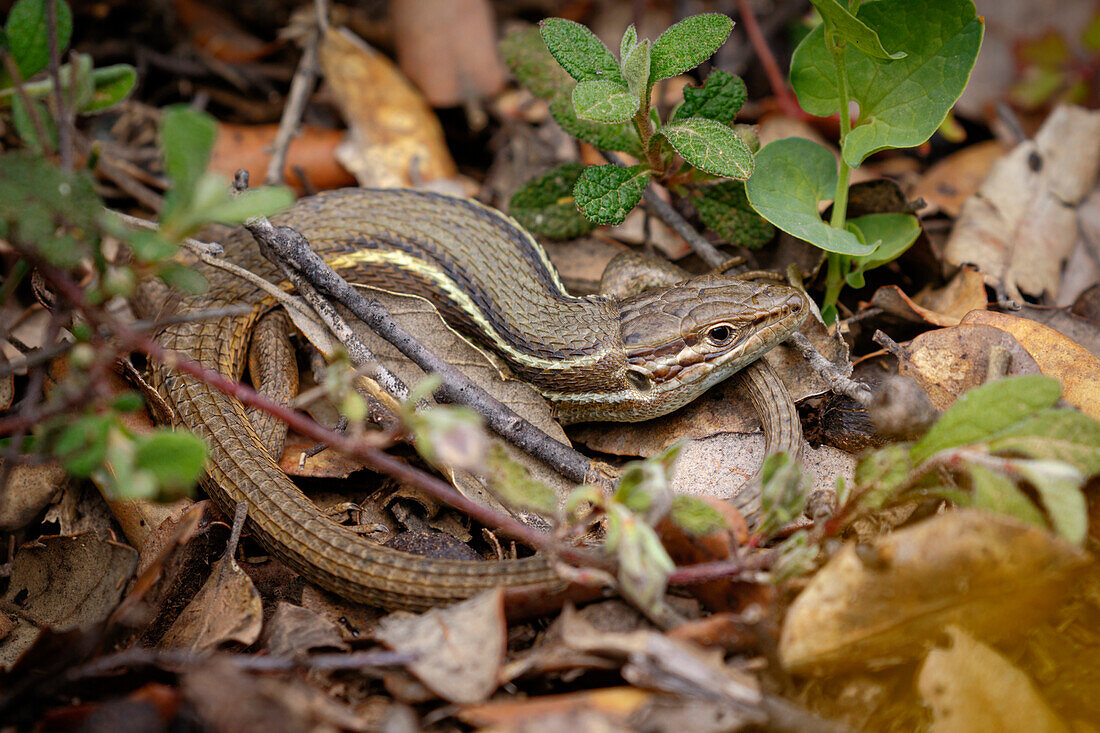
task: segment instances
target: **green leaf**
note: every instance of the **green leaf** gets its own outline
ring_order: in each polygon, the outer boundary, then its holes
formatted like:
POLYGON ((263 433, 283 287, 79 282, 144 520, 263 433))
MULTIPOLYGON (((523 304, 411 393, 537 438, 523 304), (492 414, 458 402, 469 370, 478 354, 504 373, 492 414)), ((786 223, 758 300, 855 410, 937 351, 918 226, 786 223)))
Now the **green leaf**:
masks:
MULTIPOLYGON (((46 67, 49 59, 49 41, 47 31, 47 0, 17 0, 12 6, 5 25, 5 34, 10 51, 24 81, 46 67)), ((64 54, 70 42, 72 30, 72 16, 68 4, 62 0, 56 0, 57 44, 59 54, 64 54)))
POLYGON ((637 43, 637 33, 634 25, 630 24, 624 33, 620 42, 620 59, 626 59, 628 55, 637 43))
POLYGON ((864 286, 863 273, 892 261, 903 254, 916 240, 922 230, 917 218, 911 214, 888 213, 878 213, 847 220, 847 228, 855 231, 862 241, 867 244, 877 243, 877 248, 870 254, 853 258, 854 271, 845 275, 848 285, 858 288, 864 286))
POLYGON ((868 56, 881 59, 900 59, 906 56, 905 52, 890 53, 884 49, 877 33, 850 13, 848 9, 835 0, 810 0, 822 17, 826 32, 833 32, 868 56))
POLYGON ((160 146, 165 158, 166 173, 173 185, 168 195, 167 210, 190 201, 194 190, 207 166, 217 133, 217 123, 212 116, 181 106, 173 106, 164 112, 160 129, 160 146))
POLYGON ((805 509, 810 487, 810 480, 803 470, 801 464, 785 452, 770 455, 766 458, 761 473, 762 486, 761 501, 761 520, 757 530, 760 535, 766 537, 798 518, 805 509))
POLYGON ((572 82, 569 87, 555 95, 550 104, 551 115, 568 134, 599 149, 625 152, 639 158, 643 155, 639 138, 632 123, 604 124, 578 119, 571 96, 572 82))
POLYGON ((767 144, 756 154, 756 171, 746 183, 746 191, 749 202, 763 217, 785 232, 827 251, 849 255, 863 256, 874 252, 874 247, 863 244, 853 232, 829 226, 820 218, 818 206, 819 202, 833 198, 837 183, 837 162, 830 152, 818 144, 803 138, 787 138, 767 144))
POLYGON ((588 81, 611 81, 625 86, 625 82, 620 72, 618 62, 604 44, 586 27, 576 22, 560 18, 549 18, 540 23, 541 34, 550 52, 566 71, 579 82, 588 81))
POLYGON ((687 87, 683 89, 684 102, 673 113, 672 120, 677 121, 693 117, 701 117, 711 119, 721 123, 731 123, 747 99, 747 91, 743 81, 740 77, 715 68, 708 77, 701 88, 687 87))
POLYGON ((115 396, 111 403, 112 408, 121 412, 133 412, 141 409, 144 405, 144 401, 140 393, 132 391, 124 391, 115 396))
POLYGON ((1035 459, 1050 459, 1068 463, 1088 477, 1100 474, 1100 422, 1075 410, 1051 408, 1042 411, 1000 432, 989 441, 988 448, 994 454, 1016 454, 1035 459))
POLYGON ((722 530, 728 526, 721 514, 711 506, 697 497, 679 494, 674 496, 669 514, 671 521, 677 526, 692 535, 701 536, 722 530))
POLYGON ((639 107, 639 98, 623 85, 609 81, 582 81, 577 84, 572 93, 572 101, 578 117, 586 120, 608 124, 625 122, 631 119, 639 107))
POLYGON ((78 53, 74 51, 71 55, 72 62, 59 70, 63 88, 67 91, 71 101, 72 108, 77 111, 81 111, 87 103, 91 101, 94 91, 94 84, 92 76, 93 68, 93 59, 87 54, 78 53), (62 72, 68 71, 67 75, 62 72))
MULTIPOLYGON (((879 149, 918 146, 934 133, 966 86, 985 31, 971 0, 929 0, 917 4, 906 0, 881 0, 862 4, 856 16, 869 27, 876 30, 884 47, 907 52, 905 59, 887 61, 871 58, 854 46, 844 49, 851 98, 860 105, 859 123, 845 138, 842 157, 853 168, 879 149)), ((833 56, 826 47, 824 26, 817 27, 797 48, 791 60, 791 83, 804 110, 813 115, 827 116, 839 111, 840 98, 833 56)))
POLYGON ((80 110, 85 113, 92 113, 107 109, 126 98, 134 88, 137 78, 136 69, 128 64, 117 64, 95 69, 92 73, 92 79, 94 86, 93 94, 80 110))
POLYGON ((649 40, 645 39, 635 45, 628 55, 623 58, 622 65, 623 74, 630 92, 636 97, 640 106, 648 103, 649 89, 650 91, 649 78, 651 63, 651 45, 649 40))
POLYGON ((39 130, 35 125, 28 108, 23 99, 17 95, 12 98, 12 106, 13 124, 22 142, 28 149, 36 154, 43 154, 47 151, 57 150, 58 144, 58 132, 55 120, 43 103, 32 97, 28 97, 27 102, 34 111, 46 140, 40 139, 39 130))
POLYGON ((507 451, 499 441, 493 441, 487 452, 488 472, 493 492, 506 506, 517 509, 533 511, 545 517, 552 518, 557 515, 558 504, 557 495, 554 490, 532 477, 528 469, 510 458, 507 451))
POLYGON ((114 421, 114 417, 107 415, 83 416, 63 428, 53 445, 53 454, 58 457, 66 471, 76 477, 88 477, 103 464, 107 450, 108 433, 114 421))
POLYGON ((1014 466, 1035 488, 1055 530, 1068 541, 1078 545, 1084 542, 1088 529, 1088 505, 1081 488, 1084 478, 1075 468, 1058 461, 1018 460, 1013 462, 1014 466))
POLYGON ((645 164, 625 168, 614 165, 591 166, 586 168, 578 179, 574 189, 574 197, 581 212, 592 221, 606 225, 617 225, 624 221, 627 214, 637 205, 649 180, 650 172, 645 164))
POLYGON ((163 493, 173 496, 187 495, 205 471, 206 447, 199 437, 191 433, 161 428, 140 440, 135 455, 134 466, 136 470, 152 473, 163 493))
POLYGON ((291 189, 281 186, 265 186, 260 188, 246 190, 203 212, 208 220, 229 225, 241 224, 251 218, 271 215, 287 209, 294 203, 295 198, 291 189))
POLYGON ((142 230, 129 230, 126 235, 126 239, 137 260, 146 263, 158 262, 172 256, 177 250, 176 246, 162 237, 158 231, 142 230))
POLYGON ((773 238, 775 231, 774 226, 754 211, 747 200, 744 181, 722 181, 715 184, 702 186, 695 190, 699 195, 693 202, 703 223, 711 230, 730 243, 739 246, 755 249, 761 247, 773 238))
POLYGON ((596 225, 579 212, 573 196, 573 188, 585 166, 579 163, 568 163, 529 181, 512 196, 509 205, 509 213, 525 228, 537 234, 557 239, 568 239, 580 236, 594 229, 596 225))
POLYGON ((746 142, 729 127, 713 120, 700 117, 695 117, 671 123, 660 129, 657 134, 664 136, 676 151, 691 165, 708 173, 742 180, 751 176, 753 169, 753 155, 746 142))
POLYGON ((538 27, 532 26, 527 28, 508 33, 501 41, 499 46, 502 58, 524 87, 530 90, 535 96, 549 100, 562 89, 571 88, 574 82, 548 50, 538 27))
POLYGON ((162 267, 157 274, 168 285, 189 294, 200 294, 206 291, 209 284, 204 276, 198 271, 181 264, 171 263, 162 267))
POLYGON ((976 508, 1014 517, 1026 523, 1046 528, 1047 523, 1042 514, 1010 478, 1001 473, 992 471, 978 464, 971 464, 967 468, 971 478, 972 488, 970 499, 970 505, 976 508))
POLYGON ((1023 420, 1038 411, 1052 406, 1061 396, 1062 388, 1058 380, 1040 375, 1024 375, 997 380, 966 392, 941 416, 924 437, 912 447, 911 457, 915 464, 922 462, 940 451, 985 440, 1023 420))
POLYGON ((653 45, 652 59, 651 82, 674 76, 696 67, 716 52, 726 40, 733 26, 732 20, 725 15, 710 13, 688 17, 666 30, 653 45))

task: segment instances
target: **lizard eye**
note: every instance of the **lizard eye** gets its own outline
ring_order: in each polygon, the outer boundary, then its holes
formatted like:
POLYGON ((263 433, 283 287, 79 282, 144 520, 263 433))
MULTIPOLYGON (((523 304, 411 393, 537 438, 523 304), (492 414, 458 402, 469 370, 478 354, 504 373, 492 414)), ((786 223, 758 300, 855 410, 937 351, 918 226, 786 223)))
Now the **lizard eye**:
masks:
POLYGON ((706 338, 713 346, 723 346, 727 344, 732 340, 734 333, 732 328, 726 325, 721 325, 709 328, 706 338))
POLYGON ((631 370, 626 373, 627 381, 640 392, 648 392, 652 387, 652 381, 648 376, 638 371, 631 370))

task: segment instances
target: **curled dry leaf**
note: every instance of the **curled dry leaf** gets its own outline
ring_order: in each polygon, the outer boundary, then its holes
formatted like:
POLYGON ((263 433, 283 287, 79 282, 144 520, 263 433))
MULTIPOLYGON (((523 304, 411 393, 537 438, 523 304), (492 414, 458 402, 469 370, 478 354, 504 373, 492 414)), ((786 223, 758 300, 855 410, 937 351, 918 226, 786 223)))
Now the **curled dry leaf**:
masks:
POLYGON ((354 174, 362 187, 403 187, 456 176, 456 167, 447 149, 439 121, 418 91, 401 75, 391 62, 346 29, 330 28, 325 35, 319 53, 326 80, 331 86, 349 128, 348 140, 337 149, 337 159, 354 174))
POLYGON ((0 607, 14 622, 14 627, 0 643, 0 667, 8 669, 37 638, 44 627, 59 632, 85 628, 106 619, 118 604, 125 586, 137 563, 138 553, 131 548, 115 542, 98 540, 90 532, 81 535, 44 537, 19 549, 13 560, 8 588, 0 602, 0 607))
MULTIPOLYGON (((355 178, 336 161, 336 149, 345 135, 342 131, 304 125, 292 139, 287 150, 283 180, 301 196, 308 190, 326 190, 355 184, 355 178)), ((218 126, 218 133, 211 156, 210 170, 232 178, 238 169, 249 170, 255 181, 262 177, 268 166, 271 156, 271 150, 279 125, 246 125, 221 122, 218 126)))
POLYGON ((818 572, 790 608, 781 632, 779 654, 784 667, 793 673, 822 675, 844 670, 872 668, 918 657, 949 625, 955 624, 982 640, 1002 639, 1041 620, 1058 607, 1076 574, 1089 563, 1089 554, 1047 532, 1005 517, 972 510, 955 510, 877 539, 858 552, 855 544, 847 544, 818 572))
MULTIPOLYGON (((69 477, 57 461, 51 461, 41 464, 17 464, 12 466, 6 480, 0 490, 0 532, 12 532, 25 526, 38 515, 69 482, 69 477)), ((4 460, 0 460, 0 472, 6 468, 4 460)))
POLYGON ((992 165, 1006 154, 1007 147, 998 140, 990 140, 967 146, 941 160, 927 170, 911 191, 913 199, 922 198, 928 206, 920 211, 925 216, 941 211, 952 217, 958 217, 965 199, 976 193, 980 185, 986 178, 992 165))
POLYGON ((966 316, 962 323, 988 325, 1009 333, 1032 355, 1043 374, 1057 378, 1063 385, 1063 397, 1086 414, 1100 420, 1100 360, 1083 347, 1053 328, 1028 319, 1000 313, 977 311, 966 316))
POLYGON ((283 602, 279 602, 274 613, 264 626, 263 635, 263 645, 270 653, 288 657, 301 656, 318 649, 333 649, 345 651, 350 648, 343 639, 339 627, 332 621, 309 609, 283 602))
POLYGON ((958 325, 965 315, 974 310, 984 310, 988 304, 983 278, 976 268, 964 265, 944 288, 923 291, 913 298, 908 297, 897 285, 889 285, 879 288, 872 298, 871 305, 881 308, 891 314, 912 322, 930 324, 943 327, 958 325))
POLYGON ((957 627, 946 630, 952 641, 950 648, 932 650, 924 660, 918 676, 917 687, 925 703, 932 709, 934 720, 929 733, 966 733, 970 731, 1023 730, 1039 733, 1068 733, 1069 729, 1046 704, 1029 678, 1006 658, 957 627))
POLYGON ((416 659, 406 665, 407 669, 434 693, 451 702, 463 704, 482 702, 497 688, 506 646, 506 629, 502 590, 497 588, 450 607, 437 608, 420 615, 399 611, 382 618, 372 635, 392 650, 416 655, 416 659))
POLYGON ((1060 288, 1062 267, 1078 237, 1078 223, 1075 207, 1092 189, 1100 169, 1100 113, 1063 104, 1051 114, 1033 141, 1025 141, 995 164, 975 195, 966 200, 945 249, 945 259, 952 264, 972 263, 977 265, 991 285, 1004 287, 1011 298, 1021 301, 1020 291, 1035 295, 1045 293, 1056 298, 1060 288))
POLYGON ((230 552, 226 552, 214 566, 207 581, 193 599, 181 612, 162 640, 160 645, 167 648, 179 648, 199 652, 212 651, 227 642, 236 642, 246 646, 256 641, 261 631, 263 611, 261 598, 251 580, 240 568, 230 552))
POLYGON ((391 4, 396 49, 400 68, 424 94, 430 104, 436 107, 448 107, 466 104, 474 100, 493 96, 503 88, 506 77, 505 71, 496 53, 496 27, 491 6, 487 0, 402 0, 391 4))
POLYGON ((913 377, 926 392, 936 409, 945 409, 967 390, 980 386, 986 381, 991 348, 998 347, 1006 349, 1010 357, 1007 376, 1041 373, 1037 363, 1018 341, 1006 332, 991 326, 975 325, 961 325, 926 332, 913 339, 904 349, 908 358, 899 367, 899 375, 913 377))

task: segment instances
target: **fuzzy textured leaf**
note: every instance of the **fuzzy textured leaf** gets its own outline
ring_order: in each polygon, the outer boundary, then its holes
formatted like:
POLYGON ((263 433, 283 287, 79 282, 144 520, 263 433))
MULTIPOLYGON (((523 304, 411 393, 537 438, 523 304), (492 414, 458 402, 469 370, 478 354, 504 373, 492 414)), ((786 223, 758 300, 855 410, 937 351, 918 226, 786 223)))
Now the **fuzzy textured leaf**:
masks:
POLYGON ((646 165, 638 165, 626 168, 613 165, 587 167, 579 178, 574 188, 574 195, 578 208, 591 220, 600 224, 615 225, 622 223, 641 198, 651 175, 646 165))
POLYGON ((971 480, 970 506, 1000 514, 1008 515, 1027 523, 1046 528, 1047 524, 1042 514, 1010 478, 1001 473, 992 471, 980 465, 973 464, 967 467, 971 480))
POLYGON ((1088 477, 1100 474, 1100 422, 1075 410, 1051 408, 1039 412, 1033 416, 998 433, 987 445, 992 453, 1008 453, 1022 455, 1036 459, 1048 459, 1061 461, 1071 465, 1088 477))
POLYGON ((716 68, 708 76, 702 87, 685 87, 683 91, 684 101, 673 113, 673 122, 693 117, 701 117, 711 119, 721 123, 729 123, 733 121, 747 99, 747 90, 742 78, 716 68))
POLYGON ((135 454, 134 463, 135 469, 148 471, 154 475, 159 486, 168 493, 178 495, 186 492, 193 488, 203 473, 206 459, 206 449, 202 440, 192 433, 161 428, 141 440, 135 454))
POLYGON ((667 29, 654 43, 652 57, 651 82, 674 76, 697 66, 716 52, 724 43, 733 27, 733 22, 728 16, 712 13, 707 13, 688 17, 667 29))
POLYGON ((637 43, 637 34, 635 26, 632 24, 625 30, 620 43, 620 59, 625 59, 629 53, 637 43))
POLYGON ((557 239, 570 239, 584 234, 595 228, 596 224, 585 217, 577 208, 573 195, 573 187, 586 166, 579 163, 568 163, 529 181, 512 196, 509 206, 509 212, 520 224, 534 233, 557 239))
POLYGON ((137 78, 136 69, 128 64, 116 64, 109 66, 97 68, 92 72, 92 78, 94 89, 90 99, 82 106, 81 111, 85 113, 91 113, 106 109, 123 100, 129 95, 136 83, 137 78))
POLYGON ((911 456, 915 464, 923 461, 940 451, 985 440, 1029 417, 1036 412, 1052 406, 1061 397, 1062 387, 1056 379, 1039 375, 1025 375, 997 380, 966 392, 941 416, 924 437, 912 447, 911 456))
POLYGON ((579 119, 574 108, 571 94, 572 84, 567 89, 560 92, 551 100, 550 111, 555 120, 567 133, 580 140, 601 149, 625 152, 639 158, 642 154, 640 141, 631 123, 603 124, 579 119))
MULTIPOLYGON (((850 166, 857 166, 870 154, 886 148, 911 147, 925 142, 938 128, 966 86, 985 31, 971 0, 928 0, 919 4, 904 0, 881 0, 863 4, 856 15, 864 24, 876 30, 884 47, 908 53, 903 59, 887 61, 871 58, 855 47, 844 50, 851 98, 860 105, 859 123, 844 140, 843 157, 850 166)), ((803 108, 812 115, 827 116, 839 111, 840 99, 833 56, 826 47, 824 27, 819 26, 801 42, 791 60, 791 83, 803 108)))
POLYGON ((1080 545, 1087 535, 1089 514, 1087 502, 1081 488, 1084 478, 1075 468, 1059 461, 1019 460, 1013 462, 1016 469, 1034 486, 1055 530, 1069 542, 1080 545))
POLYGON ((169 193, 170 200, 177 191, 189 195, 208 165, 212 148, 217 132, 217 124, 213 117, 182 106, 168 108, 163 115, 160 131, 160 148, 164 151, 166 171, 174 187, 169 193))
POLYGON ((823 221, 818 212, 818 202, 834 197, 837 183, 837 163, 832 154, 820 145, 803 138, 787 138, 767 144, 756 154, 756 172, 746 183, 746 191, 749 202, 762 216, 783 231, 829 252, 861 256, 870 254, 875 248, 861 242, 853 232, 832 227, 823 221))
POLYGON ((560 18, 549 18, 540 23, 541 34, 551 54, 577 82, 606 80, 625 85, 617 61, 601 40, 586 27, 576 22, 560 18))
POLYGON ((706 226, 731 244, 752 249, 759 248, 771 240, 775 233, 775 227, 752 209, 745 192, 745 184, 740 181, 723 181, 715 184, 701 187, 696 190, 702 195, 693 201, 701 219, 706 226))
POLYGON ((549 100, 560 90, 573 87, 573 80, 549 51, 538 27, 533 26, 508 33, 500 42, 499 47, 503 60, 522 85, 532 92, 535 96, 549 100))
MULTIPOLYGON (((8 47, 19 69, 22 78, 26 80, 46 67, 49 59, 49 42, 47 30, 47 0, 17 0, 11 7, 4 29, 8 47)), ((56 0, 57 42, 59 53, 63 55, 70 42, 72 30, 72 16, 68 4, 62 0, 56 0)))
POLYGON ((877 33, 849 12, 847 8, 836 0, 811 0, 811 2, 820 13, 824 22, 826 32, 833 32, 868 56, 881 59, 899 59, 907 56, 904 51, 890 53, 884 48, 877 33))
POLYGON ((729 127, 713 120, 700 117, 695 117, 671 123, 658 131, 687 162, 699 169, 712 174, 743 180, 751 176, 753 169, 753 155, 746 142, 729 127))
POLYGON ((581 119, 607 124, 622 123, 631 119, 639 107, 639 98, 626 87, 612 81, 582 81, 577 84, 572 93, 572 100, 577 116, 581 119))
POLYGON ((622 65, 623 74, 631 93, 639 100, 639 106, 647 101, 649 92, 649 76, 651 65, 651 43, 647 38, 635 45, 631 51, 623 58, 622 65))

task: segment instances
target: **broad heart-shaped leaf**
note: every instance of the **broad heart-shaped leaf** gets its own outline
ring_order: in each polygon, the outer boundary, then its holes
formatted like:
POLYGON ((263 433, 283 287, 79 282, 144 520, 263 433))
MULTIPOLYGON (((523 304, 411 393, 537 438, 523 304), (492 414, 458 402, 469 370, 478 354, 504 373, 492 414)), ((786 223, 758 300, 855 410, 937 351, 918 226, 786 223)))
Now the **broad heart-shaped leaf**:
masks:
POLYGON ((865 244, 879 243, 877 247, 871 254, 853 258, 852 263, 855 269, 844 276, 850 286, 861 289, 864 285, 863 273, 892 261, 903 254, 916 240, 922 230, 920 224, 915 216, 909 214, 893 213, 878 213, 847 220, 846 226, 855 232, 865 244))
POLYGON ((612 81, 582 81, 577 84, 572 93, 573 105, 579 118, 595 122, 610 124, 626 122, 632 118, 640 104, 639 97, 626 87, 612 81))
POLYGON ((538 27, 533 26, 510 32, 500 42, 499 49, 506 64, 523 86, 540 98, 550 99, 563 88, 572 88, 574 81, 562 67, 549 51, 538 27))
POLYGON ((586 166, 579 163, 569 163, 553 169, 546 173, 529 181, 512 195, 509 205, 509 213, 522 225, 534 233, 557 239, 567 239, 579 236, 592 230, 596 225, 578 211, 573 196, 573 187, 586 166))
MULTIPOLYGON (((49 43, 47 31, 47 0, 17 0, 11 7, 4 29, 8 47, 24 81, 46 67, 49 57, 49 43)), ((68 46, 72 31, 72 16, 68 4, 62 0, 56 0, 57 40, 58 52, 63 55, 68 46)))
POLYGON ((653 44, 650 83, 682 73, 697 66, 716 52, 725 41, 733 27, 733 21, 725 15, 710 13, 688 17, 669 28, 653 44))
POLYGON ((570 75, 579 82, 603 80, 610 81, 625 85, 617 61, 604 44, 586 27, 576 22, 560 18, 550 18, 541 22, 540 27, 542 36, 550 52, 570 75))
POLYGON ((698 187, 695 192, 700 195, 692 200, 701 219, 706 226, 731 244, 752 249, 759 248, 771 240, 775 233, 775 227, 753 210, 746 197, 744 183, 740 181, 721 181, 714 184, 698 187))
POLYGON ((941 416, 924 437, 911 448, 911 457, 914 463, 920 463, 940 451, 985 440, 1023 420, 1038 411, 1052 406, 1061 397, 1062 387, 1056 379, 1039 375, 1025 375, 997 380, 966 392, 941 416))
POLYGON ((645 164, 628 167, 622 167, 614 165, 591 166, 585 169, 579 178, 574 188, 574 197, 578 208, 589 219, 600 224, 611 225, 621 224, 629 212, 637 205, 649 180, 650 172, 645 164))
POLYGON ((668 124, 658 131, 687 162, 699 169, 711 174, 743 180, 751 176, 753 169, 753 155, 746 142, 728 126, 707 118, 695 117, 668 124))
POLYGON ((786 138, 769 143, 756 154, 756 168, 754 174, 746 183, 746 193, 753 208, 772 224, 795 237, 806 241, 826 251, 849 255, 862 256, 874 252, 874 246, 862 243, 856 235, 849 231, 832 227, 823 221, 818 212, 818 202, 834 198, 837 181, 837 162, 830 152, 818 144, 804 138, 786 138))
POLYGON ((822 17, 826 32, 833 32, 868 56, 881 59, 899 59, 907 56, 903 50, 892 54, 884 49, 877 33, 850 13, 838 0, 810 0, 822 17))
POLYGON ((710 74, 701 88, 687 87, 683 89, 684 102, 673 113, 673 122, 692 117, 701 117, 711 119, 721 123, 731 123, 747 99, 747 91, 743 80, 739 77, 716 68, 710 74))
POLYGON ((551 114, 561 127, 569 134, 600 149, 626 152, 638 158, 642 156, 641 144, 634 126, 630 123, 604 124, 579 119, 574 108, 571 93, 574 82, 570 81, 570 85, 556 94, 552 99, 550 105, 551 114))
MULTIPOLYGON (((917 3, 906 0, 882 0, 862 4, 857 17, 877 32, 885 48, 906 51, 906 58, 887 61, 871 58, 856 48, 846 47, 844 56, 851 98, 860 104, 858 125, 846 136, 842 153, 848 165, 857 166, 870 154, 886 148, 910 147, 923 143, 936 131, 966 86, 980 46, 984 29, 971 0, 927 0, 917 3)), ((791 62, 791 83, 805 112, 826 117, 839 110, 839 94, 833 57, 826 46, 824 27, 818 26, 797 47, 791 62)))

